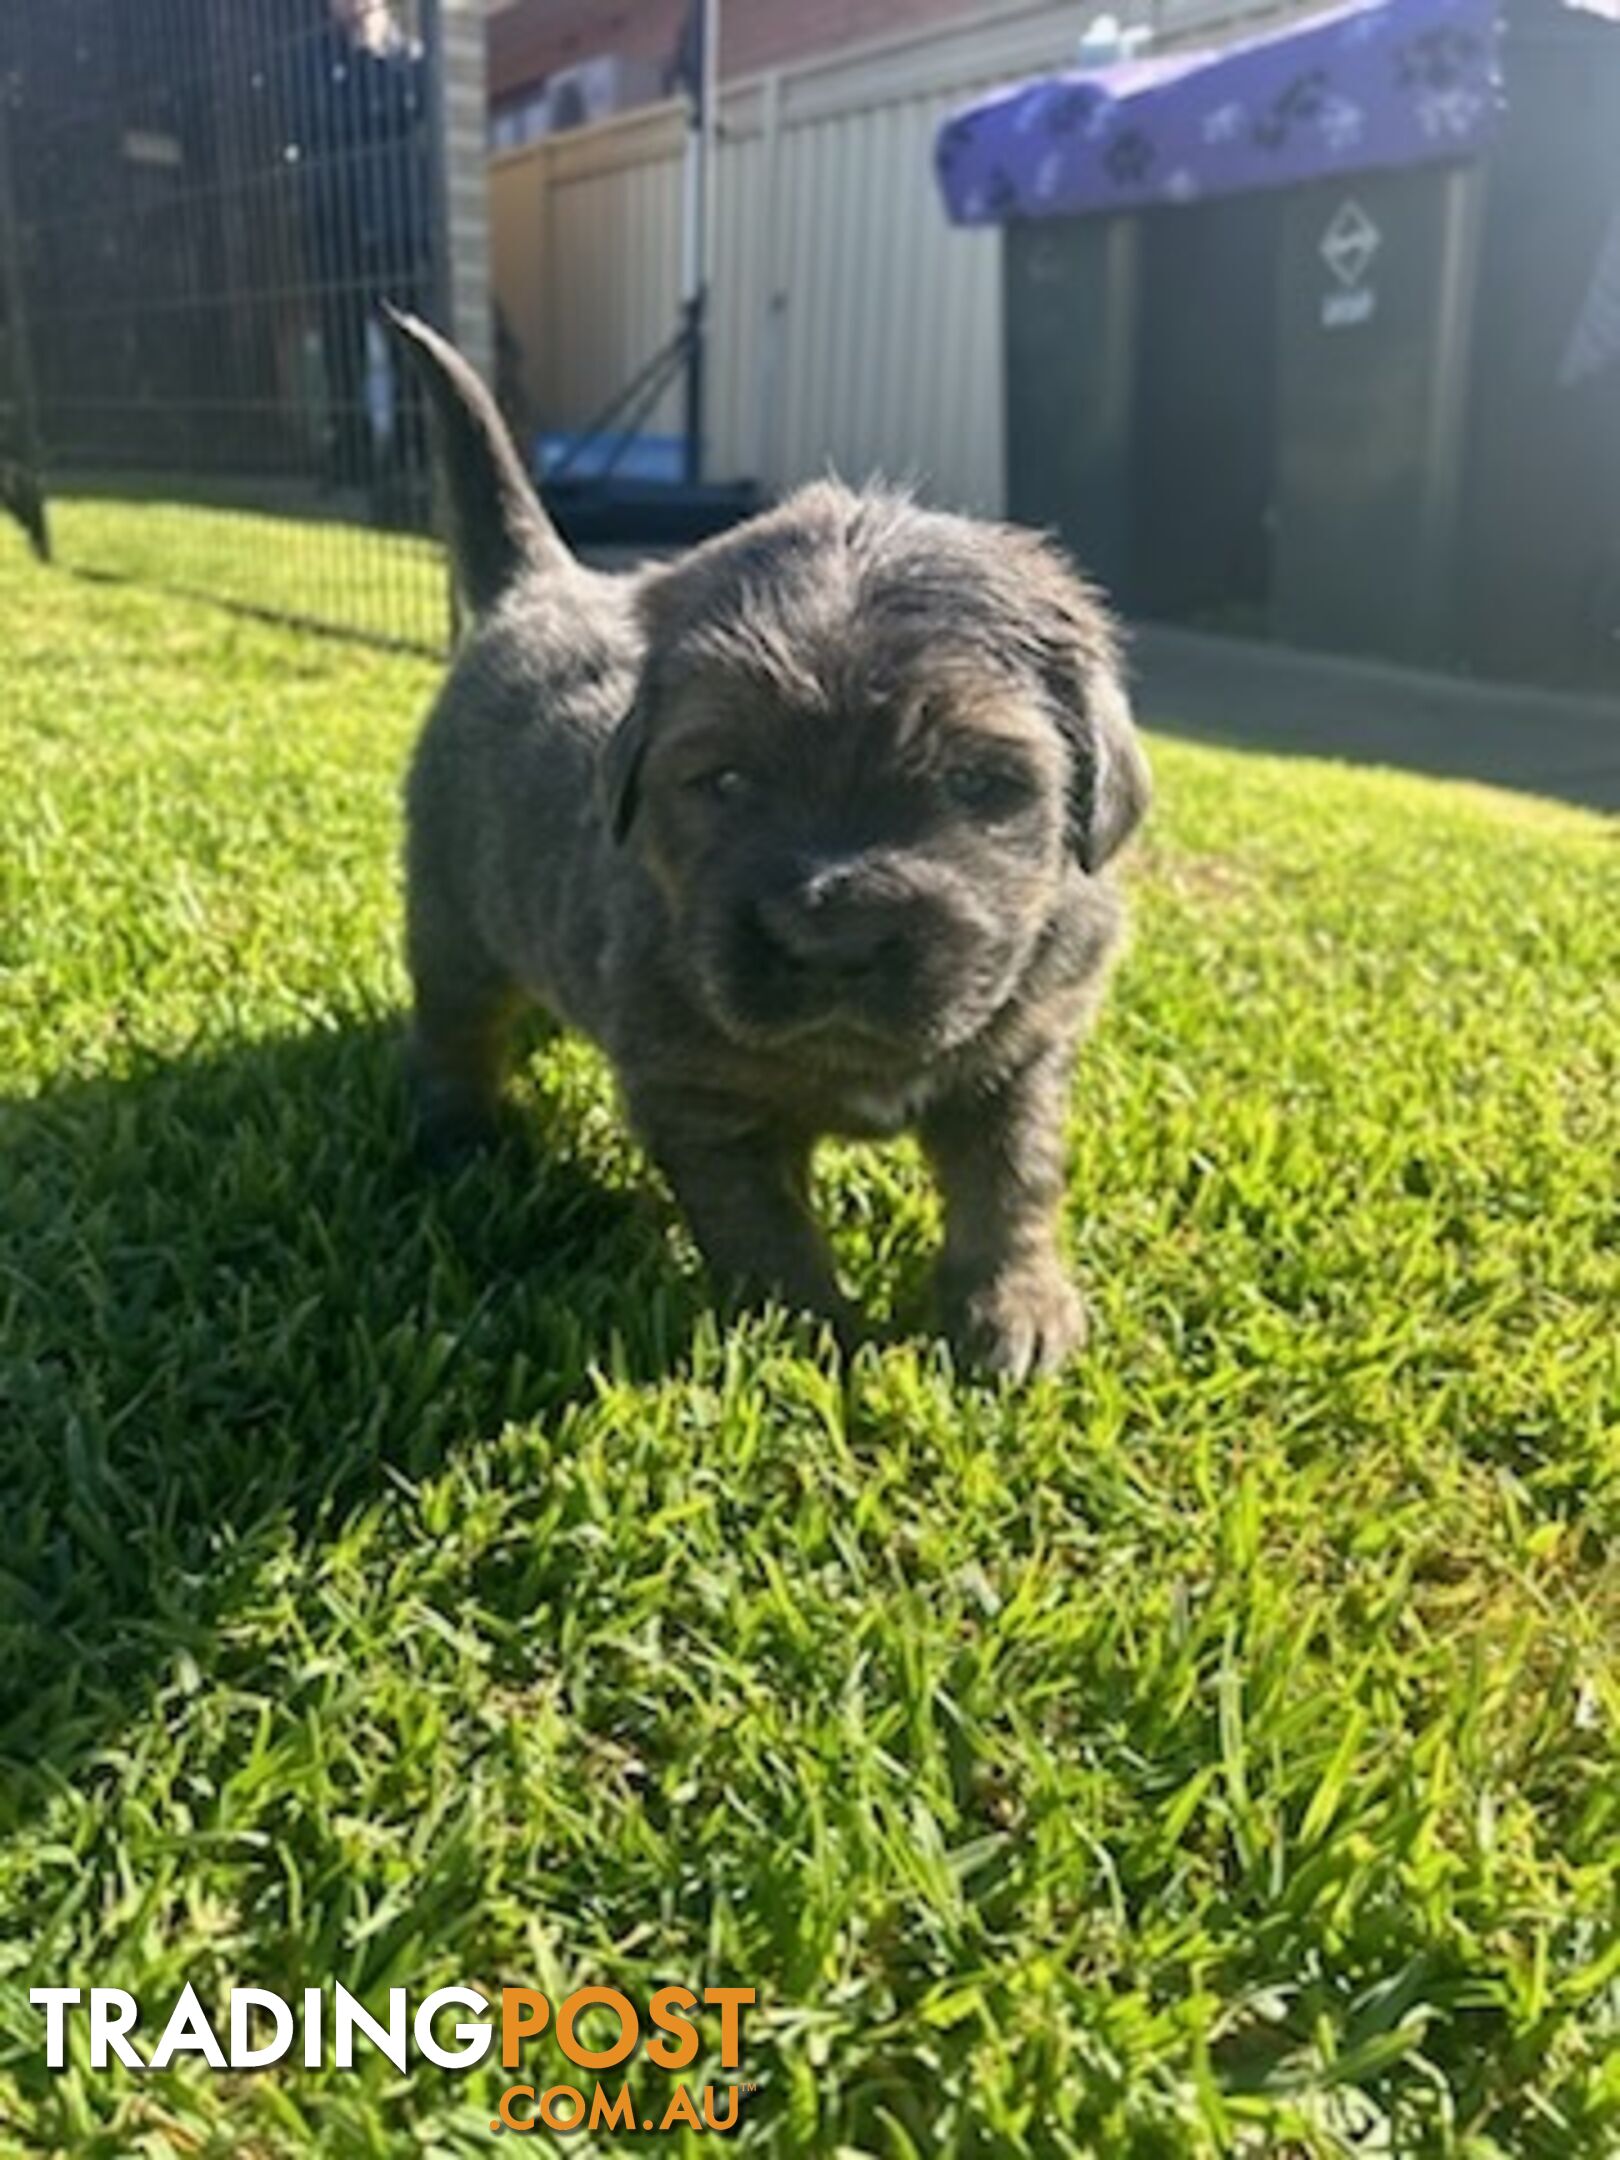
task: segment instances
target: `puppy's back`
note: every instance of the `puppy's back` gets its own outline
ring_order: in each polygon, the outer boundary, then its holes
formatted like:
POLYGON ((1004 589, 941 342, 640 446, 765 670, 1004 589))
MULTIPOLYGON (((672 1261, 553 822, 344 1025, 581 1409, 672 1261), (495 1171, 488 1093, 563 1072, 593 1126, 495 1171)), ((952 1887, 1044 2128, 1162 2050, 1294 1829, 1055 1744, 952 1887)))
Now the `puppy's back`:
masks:
POLYGON ((606 926, 594 920, 605 885, 604 860, 612 847, 596 781, 601 745, 621 719, 634 694, 640 648, 634 613, 635 579, 607 577, 572 566, 521 582, 467 636, 419 740, 407 786, 407 865, 414 903, 459 915, 490 960, 563 1019, 587 1026, 588 984, 579 979, 599 949, 606 926))
POLYGON ((593 921, 607 841, 595 783, 599 747, 632 701, 640 649, 634 602, 638 579, 590 572, 575 560, 552 525, 488 390, 454 347, 414 315, 384 311, 422 384, 432 409, 447 538, 467 632, 418 745, 407 788, 407 862, 414 935, 430 935, 443 950, 464 941, 468 967, 503 977, 553 1006, 559 1017, 581 1019, 589 988, 579 954, 599 951, 603 926, 593 921))

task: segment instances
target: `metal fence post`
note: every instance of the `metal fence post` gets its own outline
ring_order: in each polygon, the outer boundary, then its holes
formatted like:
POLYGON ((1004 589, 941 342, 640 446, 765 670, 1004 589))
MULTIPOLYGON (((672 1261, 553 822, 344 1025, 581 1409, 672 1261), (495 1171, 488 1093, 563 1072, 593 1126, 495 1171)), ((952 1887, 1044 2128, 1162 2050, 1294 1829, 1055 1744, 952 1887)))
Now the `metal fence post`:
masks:
POLYGON ((0 302, 9 330, 12 387, 22 471, 6 494, 18 498, 7 504, 26 526, 41 559, 50 560, 50 543, 44 493, 42 444, 14 182, 10 117, 10 83, 0 73, 0 302))

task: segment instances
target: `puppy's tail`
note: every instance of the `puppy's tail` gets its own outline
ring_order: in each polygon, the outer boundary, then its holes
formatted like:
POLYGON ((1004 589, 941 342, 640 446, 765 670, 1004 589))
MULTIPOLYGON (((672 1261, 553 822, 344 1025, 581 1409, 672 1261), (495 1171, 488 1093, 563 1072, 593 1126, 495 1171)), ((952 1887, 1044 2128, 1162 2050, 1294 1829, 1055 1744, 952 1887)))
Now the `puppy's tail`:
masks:
POLYGON ((452 561, 463 600, 475 618, 488 612, 521 575, 569 564, 573 559, 544 511, 491 394, 458 349, 419 318, 382 303, 382 317, 409 356, 430 402, 444 480, 452 561))

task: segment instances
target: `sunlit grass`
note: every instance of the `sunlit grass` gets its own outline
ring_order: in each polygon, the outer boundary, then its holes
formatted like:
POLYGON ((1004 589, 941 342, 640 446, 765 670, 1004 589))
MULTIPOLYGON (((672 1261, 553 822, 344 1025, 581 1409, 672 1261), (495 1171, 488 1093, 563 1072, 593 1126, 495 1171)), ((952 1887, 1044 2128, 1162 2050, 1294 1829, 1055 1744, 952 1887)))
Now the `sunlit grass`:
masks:
POLYGON ((181 1986, 395 1985, 742 1982, 762 1998, 743 2031, 749 2151, 896 2155, 1609 2154, 1620 2137, 1616 1592, 1620 857, 1597 820, 1478 790, 1155 744, 1162 802, 1136 870, 1138 941, 1074 1088, 1072 1230, 1100 1326, 1072 1378, 1010 1395, 959 1385, 919 1326, 936 1210, 912 1152, 837 1151, 824 1173, 844 1266, 898 1341, 853 1367, 780 1320, 718 1330, 671 1215, 622 1137, 602 1066, 574 1044, 536 1053, 521 1078, 526 1134, 452 1185, 425 1183, 407 1160, 396 1072, 398 774, 434 669, 39 570, 0 534, 0 1346, 0 1653, 0 2149, 89 2155, 483 2153, 499 2072, 211 2073, 46 2072, 31 1984, 123 1985, 159 2020, 181 1986))
POLYGON ((435 651, 443 648, 448 634, 448 600, 442 552, 435 543, 412 534, 316 516, 264 516, 226 507, 167 500, 146 501, 64 494, 52 498, 50 514, 54 548, 61 564, 94 575, 139 581, 181 596, 201 596, 335 630, 435 651))

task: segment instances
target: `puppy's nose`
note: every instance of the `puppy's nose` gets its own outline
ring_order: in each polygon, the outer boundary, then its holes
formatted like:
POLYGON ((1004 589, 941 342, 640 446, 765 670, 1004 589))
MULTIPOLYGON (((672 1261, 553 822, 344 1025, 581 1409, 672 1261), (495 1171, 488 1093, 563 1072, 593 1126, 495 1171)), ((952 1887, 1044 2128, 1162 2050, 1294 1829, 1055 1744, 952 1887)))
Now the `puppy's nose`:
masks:
POLYGON ((893 898, 863 892, 857 879, 845 869, 819 871, 789 892, 768 895, 758 903, 759 920, 770 942, 798 964, 831 976, 854 977, 869 973, 900 944, 903 935, 902 910, 893 898))

